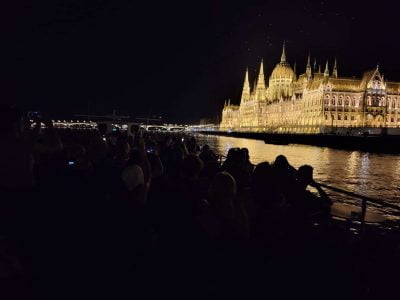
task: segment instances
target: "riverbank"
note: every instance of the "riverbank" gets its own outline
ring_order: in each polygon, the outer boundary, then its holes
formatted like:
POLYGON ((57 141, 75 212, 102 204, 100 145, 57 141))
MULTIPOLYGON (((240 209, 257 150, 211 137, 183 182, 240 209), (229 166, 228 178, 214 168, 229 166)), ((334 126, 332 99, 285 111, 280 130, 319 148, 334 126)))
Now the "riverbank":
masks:
POLYGON ((268 133, 246 132, 207 131, 202 131, 199 133, 214 135, 262 140, 267 144, 285 145, 294 144, 300 144, 349 150, 359 150, 369 152, 387 153, 396 154, 400 153, 400 136, 394 135, 380 135, 358 136, 333 135, 311 134, 280 134, 268 133))

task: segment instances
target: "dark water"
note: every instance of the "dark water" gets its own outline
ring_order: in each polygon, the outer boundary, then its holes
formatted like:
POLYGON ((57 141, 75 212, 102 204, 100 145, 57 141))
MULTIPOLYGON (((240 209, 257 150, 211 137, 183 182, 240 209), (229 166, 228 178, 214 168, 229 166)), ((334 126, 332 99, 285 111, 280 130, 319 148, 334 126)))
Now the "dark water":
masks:
MULTIPOLYGON (((400 204, 400 155, 370 153, 357 151, 338 150, 329 148, 304 145, 276 145, 266 144, 262 141, 258 140, 228 137, 208 135, 197 135, 196 138, 200 144, 209 144, 214 151, 221 155, 226 155, 228 150, 233 147, 245 147, 249 149, 250 157, 252 163, 256 164, 264 161, 273 162, 277 155, 282 154, 286 156, 291 164, 296 168, 304 164, 308 164, 314 167, 314 177, 316 181, 330 185, 360 194, 394 203, 400 204)), ((343 196, 337 198, 346 201, 344 202, 359 203, 353 199, 343 196)), ((338 194, 331 194, 336 199, 338 194)))

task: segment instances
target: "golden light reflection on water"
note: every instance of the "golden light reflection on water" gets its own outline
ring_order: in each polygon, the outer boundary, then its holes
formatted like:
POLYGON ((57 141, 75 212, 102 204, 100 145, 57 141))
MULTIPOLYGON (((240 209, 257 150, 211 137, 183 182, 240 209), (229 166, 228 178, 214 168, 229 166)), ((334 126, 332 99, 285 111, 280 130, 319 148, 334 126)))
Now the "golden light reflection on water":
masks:
POLYGON ((248 148, 251 161, 255 164, 265 161, 273 162, 276 157, 281 154, 286 156, 290 163, 297 168, 302 165, 307 164, 314 167, 314 176, 317 181, 350 191, 376 198, 400 203, 400 178, 398 175, 400 172, 400 155, 382 154, 375 154, 356 151, 339 150, 330 148, 301 145, 276 145, 266 144, 262 141, 249 139, 207 135, 197 135, 198 144, 208 144, 216 152, 221 155, 226 155, 229 149, 233 147, 248 148))

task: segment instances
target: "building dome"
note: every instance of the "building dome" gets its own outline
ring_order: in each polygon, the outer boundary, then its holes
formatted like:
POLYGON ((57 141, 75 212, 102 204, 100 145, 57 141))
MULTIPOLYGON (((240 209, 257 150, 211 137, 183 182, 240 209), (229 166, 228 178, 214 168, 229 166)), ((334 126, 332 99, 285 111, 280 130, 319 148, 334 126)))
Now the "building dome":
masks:
POLYGON ((295 74, 293 70, 290 66, 289 64, 280 62, 282 63, 277 64, 271 74, 270 79, 291 79, 295 78, 295 74))
POLYGON ((296 78, 295 72, 286 61, 285 46, 284 44, 280 63, 278 63, 272 72, 269 81, 269 86, 268 90, 267 95, 268 100, 272 101, 282 99, 286 99, 292 96, 293 92, 293 82, 296 78))

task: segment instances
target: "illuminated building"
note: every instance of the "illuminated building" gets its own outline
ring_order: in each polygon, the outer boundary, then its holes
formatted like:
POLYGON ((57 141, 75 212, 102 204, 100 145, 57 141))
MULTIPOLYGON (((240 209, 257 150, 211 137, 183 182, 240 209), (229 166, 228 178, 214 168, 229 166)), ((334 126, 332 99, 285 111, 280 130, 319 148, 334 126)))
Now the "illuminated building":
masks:
POLYGON ((230 100, 229 99, 227 104, 225 101, 223 112, 222 113, 221 126, 227 129, 238 128, 239 126, 239 106, 230 104, 230 100))
POLYGON ((331 74, 327 62, 324 71, 318 70, 312 70, 309 56, 304 74, 297 76, 291 66, 287 63, 284 44, 280 62, 276 65, 271 74, 267 86, 265 82, 263 63, 261 60, 260 72, 252 90, 247 69, 246 71, 240 105, 233 105, 229 102, 224 105, 220 130, 281 132, 308 133, 329 133, 343 128, 348 130, 352 127, 400 127, 400 83, 386 81, 377 68, 364 73, 361 79, 343 77, 339 77, 336 59, 331 74))

